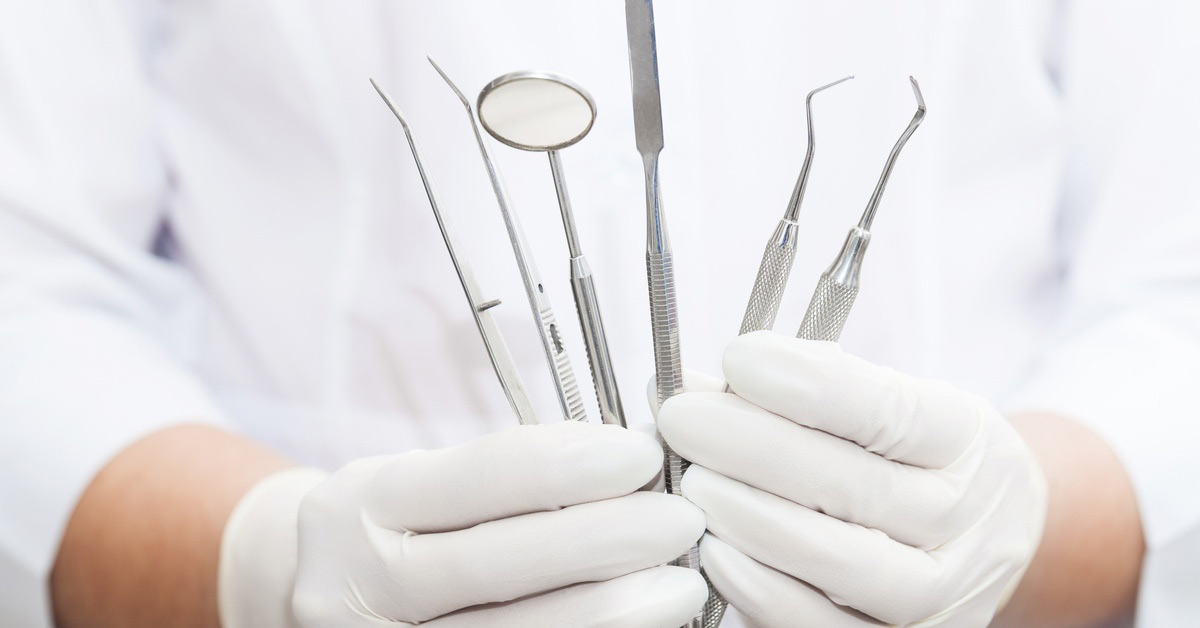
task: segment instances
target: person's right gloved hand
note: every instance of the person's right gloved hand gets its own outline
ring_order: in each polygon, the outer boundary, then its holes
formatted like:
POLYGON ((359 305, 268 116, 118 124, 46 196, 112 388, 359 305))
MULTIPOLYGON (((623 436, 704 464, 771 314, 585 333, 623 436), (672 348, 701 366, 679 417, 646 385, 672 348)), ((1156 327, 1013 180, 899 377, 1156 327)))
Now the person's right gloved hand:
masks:
POLYGON ((265 479, 244 497, 227 524, 223 540, 219 584, 223 628, 350 628, 422 624, 435 628, 466 626, 626 626, 675 628, 696 614, 708 595, 705 583, 696 571, 662 565, 687 551, 705 530, 702 511, 679 497, 638 491, 660 472, 663 452, 652 437, 616 427, 571 423, 522 427, 483 437, 457 447, 358 460, 331 475, 297 468, 265 479))

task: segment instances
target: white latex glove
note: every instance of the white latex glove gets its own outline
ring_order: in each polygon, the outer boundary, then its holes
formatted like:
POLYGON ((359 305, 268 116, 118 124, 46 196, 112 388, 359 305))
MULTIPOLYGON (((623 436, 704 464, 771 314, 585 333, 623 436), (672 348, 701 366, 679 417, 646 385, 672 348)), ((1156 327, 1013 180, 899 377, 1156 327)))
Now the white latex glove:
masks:
POLYGON ((663 564, 684 553, 704 531, 703 513, 680 497, 637 491, 660 472, 663 453, 653 437, 615 427, 570 422, 515 428, 455 447, 358 460, 330 476, 310 470, 290 470, 264 480, 242 499, 225 529, 218 586, 224 628, 346 628, 427 625, 433 628, 468 626, 626 626, 678 628, 704 604, 707 588, 699 574, 663 564))
POLYGON ((844 353, 835 343, 806 341, 760 331, 736 339, 726 350, 722 367, 735 394, 690 391, 719 389, 720 383, 691 374, 688 391, 667 401, 658 414, 659 429, 667 442, 693 464, 683 479, 683 495, 705 511, 708 530, 701 543, 702 564, 717 590, 754 624, 765 626, 821 626, 908 625, 985 626, 1011 593, 1039 542, 1046 509, 1045 479, 1022 439, 987 401, 940 382, 913 378, 844 353))

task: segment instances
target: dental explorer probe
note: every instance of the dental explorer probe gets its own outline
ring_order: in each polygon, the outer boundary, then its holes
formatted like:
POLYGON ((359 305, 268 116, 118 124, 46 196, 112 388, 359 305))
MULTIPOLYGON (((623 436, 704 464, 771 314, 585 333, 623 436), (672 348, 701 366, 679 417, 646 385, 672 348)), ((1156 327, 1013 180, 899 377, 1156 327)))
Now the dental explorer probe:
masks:
POLYGON ((772 328, 792 269, 796 252, 797 218, 804 197, 813 160, 815 145, 811 104, 814 95, 822 91, 853 78, 851 75, 812 90, 805 99, 808 144, 805 158, 784 216, 780 221, 765 248, 740 329, 739 335, 772 328))
MULTIPOLYGON (((683 385, 672 249, 670 245, 661 200, 658 161, 664 142, 652 0, 626 0, 627 33, 636 144, 643 162, 645 179, 647 243, 646 258, 655 362, 657 401, 660 407, 666 400, 680 392, 683 385)), ((664 477, 668 494, 682 494, 682 477, 688 464, 664 442, 665 458, 664 477)), ((723 602, 710 585, 710 598, 699 614, 688 621, 687 628, 705 628, 707 611, 714 600, 723 606, 723 602)), ((699 546, 694 546, 676 561, 677 566, 700 570, 699 546)))
POLYGON ((555 385, 556 392, 565 417, 570 420, 587 421, 586 413, 571 364, 559 332, 555 316, 516 213, 511 209, 504 188, 475 118, 473 107, 464 95, 432 58, 426 58, 459 99, 465 108, 499 206, 514 253, 531 310, 539 329, 539 334, 555 385))
POLYGON ((500 304, 499 300, 484 301, 480 296, 480 290, 465 259, 457 255, 461 247, 447 227, 440 211, 432 185, 429 180, 408 123, 397 106, 385 91, 374 79, 370 79, 371 83, 402 126, 441 234, 446 245, 492 364, 506 396, 522 425, 538 424, 535 413, 520 378, 519 372, 496 322, 491 315, 490 309, 500 304))
POLYGON ((582 251, 558 151, 580 142, 592 128, 596 115, 596 103, 583 87, 563 77, 545 72, 522 71, 506 74, 485 85, 477 99, 478 118, 485 130, 501 143, 522 150, 547 153, 568 246, 570 279, 602 422, 627 427, 613 368, 591 268, 582 251))
POLYGON ((925 117, 926 106, 917 81, 909 76, 918 107, 911 121, 892 149, 876 187, 858 224, 851 229, 840 252, 831 265, 820 277, 796 337, 803 339, 835 341, 839 338, 858 292, 861 266, 870 237, 869 231, 885 188, 900 151, 925 117))

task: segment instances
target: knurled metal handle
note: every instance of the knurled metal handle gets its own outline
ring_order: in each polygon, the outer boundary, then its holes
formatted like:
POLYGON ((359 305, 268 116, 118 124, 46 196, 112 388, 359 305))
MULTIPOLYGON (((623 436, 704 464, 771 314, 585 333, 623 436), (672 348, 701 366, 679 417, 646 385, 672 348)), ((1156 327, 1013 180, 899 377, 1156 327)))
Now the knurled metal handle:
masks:
POLYGON ((709 588, 710 595, 705 604, 702 611, 703 623, 704 628, 717 628, 722 621, 727 608, 727 601, 717 593, 715 588, 705 573, 702 574, 709 588))
MULTIPOLYGON (((669 398, 682 391, 682 370, 680 353, 678 316, 674 285, 673 255, 668 250, 664 252, 647 251, 647 269, 650 292, 651 319, 655 359, 657 400, 660 407, 669 398)), ((672 450, 660 437, 664 450, 664 478, 668 494, 682 495, 682 479, 690 463, 672 450)), ((697 570, 701 568, 698 544, 693 546, 683 555, 674 561, 674 565, 697 570)), ((707 617, 702 613, 688 623, 688 628, 708 628, 707 617)), ((722 600, 710 585, 707 607, 712 604, 723 604, 722 600)))
POLYGON ((828 272, 820 277, 809 305, 797 334, 798 338, 810 340, 838 341, 858 292, 858 287, 839 283, 833 280, 828 272))
MULTIPOLYGON (((774 324, 793 265, 796 252, 793 228, 796 223, 784 220, 766 245, 741 326, 738 333, 742 335, 755 331, 771 329, 774 324)), ((728 604, 704 576, 709 585, 710 595, 703 609, 704 628, 717 628, 721 622, 728 604)), ((732 392, 727 384, 725 392, 732 392)))
MULTIPOLYGON (((657 401, 660 407, 668 399, 682 390, 682 371, 679 341, 679 327, 673 275, 673 257, 669 251, 665 252, 647 251, 647 269, 651 303, 651 319, 655 364, 657 401)), ((664 478, 668 494, 681 494, 682 476, 690 464, 663 442, 665 454, 664 467, 664 478)), ((679 566, 699 569, 698 549, 694 547, 676 562, 679 566)))
POLYGON ((553 367, 552 372, 556 385, 556 391, 568 419, 579 421, 586 421, 587 416, 575 376, 559 330, 553 310, 549 308, 540 310, 543 336, 543 341, 547 343, 553 356, 553 367))
MULTIPOLYGON (((659 407, 682 389, 682 372, 680 352, 678 318, 673 275, 673 257, 669 252, 663 253, 651 251, 647 253, 647 267, 651 304, 651 319, 655 365, 657 399, 659 407)), ((681 494, 681 478, 689 463, 677 455, 663 442, 666 457, 664 470, 667 492, 671 494, 681 494)))
POLYGON ((761 330, 771 329, 774 324, 793 264, 796 252, 793 240, 781 238, 778 233, 766 245, 761 263, 750 296, 740 329, 739 335, 761 330))
POLYGON ((647 255, 647 268, 650 291, 650 304, 655 364, 657 400, 660 405, 682 390, 682 372, 680 350, 678 317, 673 274, 673 257, 670 252, 663 253, 650 251, 647 255))

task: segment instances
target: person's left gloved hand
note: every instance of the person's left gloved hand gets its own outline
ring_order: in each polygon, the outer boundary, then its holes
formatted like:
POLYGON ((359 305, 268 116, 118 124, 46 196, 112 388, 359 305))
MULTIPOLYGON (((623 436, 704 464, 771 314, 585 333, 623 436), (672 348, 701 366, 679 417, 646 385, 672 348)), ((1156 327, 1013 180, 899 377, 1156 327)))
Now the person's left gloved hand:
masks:
POLYGON ((710 389, 715 392, 686 392, 666 401, 658 415, 659 430, 669 445, 693 464, 683 479, 684 496, 705 510, 708 530, 701 544, 702 564, 717 590, 754 624, 766 626, 986 625, 1011 593, 1038 545, 1046 511, 1045 479, 1026 444, 988 402, 941 382, 917 379, 845 354, 835 343, 798 340, 764 331, 736 338, 724 354, 723 370, 735 394, 717 392, 689 372, 688 390, 710 389))

